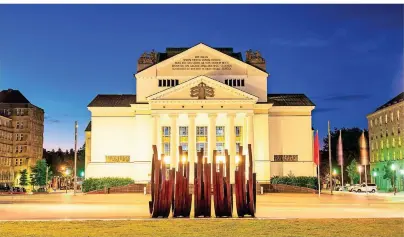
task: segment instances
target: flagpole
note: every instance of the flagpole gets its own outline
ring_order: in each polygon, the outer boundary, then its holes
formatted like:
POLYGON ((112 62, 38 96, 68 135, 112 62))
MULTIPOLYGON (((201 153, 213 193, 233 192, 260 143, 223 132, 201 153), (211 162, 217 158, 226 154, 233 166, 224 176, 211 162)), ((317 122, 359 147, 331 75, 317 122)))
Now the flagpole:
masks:
MULTIPOLYGON (((341 187, 343 192, 344 190, 344 178, 343 174, 344 175, 343 164, 344 162, 343 157, 342 153, 343 155, 343 151, 341 148, 341 157, 342 155, 340 163, 341 167, 341 187)), ((342 131, 340 130, 341 145, 342 147, 342 131)))
POLYGON ((331 155, 331 142, 330 125, 330 121, 328 121, 328 137, 329 153, 329 172, 330 186, 331 194, 333 194, 332 172, 331 155))
MULTIPOLYGON (((317 167, 318 175, 317 173, 318 179, 318 194, 320 198, 321 192, 320 175, 320 162, 319 147, 317 147, 315 152, 317 153, 317 167)), ((317 144, 318 140, 318 129, 316 132, 316 141, 315 141, 317 144)))

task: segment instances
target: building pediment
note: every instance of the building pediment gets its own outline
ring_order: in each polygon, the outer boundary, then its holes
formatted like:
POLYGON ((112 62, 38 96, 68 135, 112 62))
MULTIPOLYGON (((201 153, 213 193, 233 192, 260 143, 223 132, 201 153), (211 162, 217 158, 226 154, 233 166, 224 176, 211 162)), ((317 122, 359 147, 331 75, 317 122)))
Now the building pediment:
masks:
POLYGON ((230 101, 242 101, 255 103, 259 100, 256 96, 252 95, 241 90, 237 89, 215 80, 205 76, 199 76, 178 85, 174 87, 167 89, 147 97, 148 102, 163 101, 197 101, 201 103, 209 103, 217 101, 221 101, 225 100, 230 101))

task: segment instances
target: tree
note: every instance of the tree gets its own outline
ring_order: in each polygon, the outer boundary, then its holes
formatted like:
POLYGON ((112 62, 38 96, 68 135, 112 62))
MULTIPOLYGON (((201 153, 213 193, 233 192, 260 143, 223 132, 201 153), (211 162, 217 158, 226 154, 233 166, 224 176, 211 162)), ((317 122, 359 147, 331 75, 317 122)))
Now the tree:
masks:
POLYGON ((25 169, 21 171, 20 172, 20 176, 21 174, 19 184, 20 185, 23 187, 26 187, 24 186, 28 185, 28 183, 27 170, 25 169))
POLYGON ((347 172, 349 179, 350 177, 351 184, 357 183, 359 180, 360 179, 358 170, 357 165, 357 163, 355 159, 354 158, 348 166, 347 165, 346 172, 347 172))
POLYGON ((387 161, 385 165, 384 166, 384 174, 383 179, 391 180, 390 181, 392 187, 394 186, 393 181, 397 178, 396 173, 397 172, 395 172, 391 169, 392 165, 392 162, 391 161, 387 161), (393 178, 394 175, 394 179, 393 178))
MULTIPOLYGON (((336 149, 338 141, 339 133, 339 129, 342 133, 343 146, 344 168, 354 160, 359 162, 360 154, 359 139, 362 134, 363 130, 354 126, 353 128, 341 128, 341 129, 334 128, 334 130, 330 132, 331 138, 331 162, 333 167, 338 166, 337 157, 337 149, 336 149)), ((321 162, 321 166, 320 168, 324 170, 327 167, 329 167, 329 153, 328 134, 323 140, 323 147, 320 153, 321 162)), ((368 132, 369 131, 365 130, 365 137, 368 142, 368 132)), ((347 173, 344 171, 344 177, 347 177, 347 173)))
POLYGON ((31 184, 37 186, 45 186, 47 182, 47 177, 48 179, 49 180, 52 176, 52 172, 47 165, 47 164, 45 160, 38 160, 36 164, 32 169, 31 178, 31 184), (48 173, 47 171, 48 169, 48 173))

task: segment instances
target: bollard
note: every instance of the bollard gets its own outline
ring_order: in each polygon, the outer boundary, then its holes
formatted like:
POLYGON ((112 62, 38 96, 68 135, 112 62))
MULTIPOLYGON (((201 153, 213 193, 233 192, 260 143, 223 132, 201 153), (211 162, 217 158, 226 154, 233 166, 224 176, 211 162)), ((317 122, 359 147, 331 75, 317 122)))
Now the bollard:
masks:
POLYGON ((264 192, 263 191, 263 186, 259 187, 261 188, 261 194, 262 196, 264 192))
POLYGON ((146 187, 144 187, 144 195, 146 195, 146 187))

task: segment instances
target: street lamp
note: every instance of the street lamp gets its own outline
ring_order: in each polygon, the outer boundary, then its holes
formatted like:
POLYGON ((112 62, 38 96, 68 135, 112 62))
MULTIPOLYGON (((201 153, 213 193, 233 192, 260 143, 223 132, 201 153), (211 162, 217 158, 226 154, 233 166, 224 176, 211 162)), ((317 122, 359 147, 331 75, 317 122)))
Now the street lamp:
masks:
POLYGON ((393 172, 393 176, 392 181, 393 179, 393 185, 394 195, 396 195, 396 191, 395 180, 396 168, 395 164, 392 164, 391 168, 393 172))
POLYGON ((362 183, 361 180, 361 178, 362 166, 358 166, 358 169, 360 177, 360 185, 362 183))

